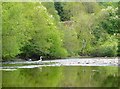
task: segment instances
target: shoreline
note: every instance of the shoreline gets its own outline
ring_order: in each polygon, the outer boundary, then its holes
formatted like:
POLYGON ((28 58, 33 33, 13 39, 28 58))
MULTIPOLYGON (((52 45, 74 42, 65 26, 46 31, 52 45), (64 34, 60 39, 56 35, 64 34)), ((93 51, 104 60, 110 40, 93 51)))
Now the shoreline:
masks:
MULTIPOLYGON (((86 58, 78 59, 80 58, 76 58, 74 59, 65 59, 61 60, 63 59, 57 60, 51 60, 50 62, 55 62, 61 65, 66 66, 66 65, 69 66, 69 65, 72 66, 119 66, 120 62, 119 64, 120 60, 117 58, 108 58, 110 59, 106 58, 86 58)), ((43 61, 45 62, 49 62, 50 61, 43 61)))
POLYGON ((119 61, 120 62, 119 58, 118 57, 114 58, 103 58, 99 57, 101 58, 75 58, 63 59, 49 60, 44 60, 40 62, 38 61, 22 61, 14 62, 16 61, 12 62, 0 62, 3 64, 37 64, 41 65, 43 62, 43 66, 45 63, 48 63, 50 66, 52 62, 52 65, 56 65, 57 67, 57 65, 62 66, 119 66, 120 65, 119 61))
POLYGON ((41 61, 43 62, 32 61, 16 62, 4 62, 0 68, 0 70, 11 71, 18 70, 16 69, 21 69, 22 67, 22 69, 26 68, 24 69, 31 68, 35 68, 50 67, 65 67, 74 66, 72 67, 77 66, 89 66, 93 67, 91 66, 96 67, 110 67, 108 66, 113 67, 120 67, 120 62, 119 64, 120 60, 117 58, 110 58, 112 59, 108 58, 110 59, 106 58, 108 59, 102 58, 98 58, 100 59, 96 58, 92 59, 94 58, 81 58, 83 59, 77 58, 72 59, 74 58, 71 59, 65 59, 51 60, 41 61))

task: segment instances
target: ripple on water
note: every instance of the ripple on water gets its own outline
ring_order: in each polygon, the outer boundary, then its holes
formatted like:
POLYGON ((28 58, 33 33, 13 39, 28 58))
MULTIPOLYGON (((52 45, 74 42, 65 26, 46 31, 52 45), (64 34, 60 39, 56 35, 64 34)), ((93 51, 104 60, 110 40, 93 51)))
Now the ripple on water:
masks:
POLYGON ((0 69, 0 70, 7 71, 14 71, 18 69, 0 69))

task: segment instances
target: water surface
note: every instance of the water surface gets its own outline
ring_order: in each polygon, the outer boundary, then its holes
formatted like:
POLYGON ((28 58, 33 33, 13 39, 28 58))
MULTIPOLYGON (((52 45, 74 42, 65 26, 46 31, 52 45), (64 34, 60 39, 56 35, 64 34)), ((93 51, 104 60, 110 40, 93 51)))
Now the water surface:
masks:
POLYGON ((118 67, 116 66, 91 66, 93 67, 87 66, 46 66, 48 67, 42 66, 38 66, 40 67, 30 68, 25 68, 11 69, 1 70, 3 73, 3 79, 2 77, 3 82, 3 84, 2 82, 3 87, 117 87, 118 85, 118 67))

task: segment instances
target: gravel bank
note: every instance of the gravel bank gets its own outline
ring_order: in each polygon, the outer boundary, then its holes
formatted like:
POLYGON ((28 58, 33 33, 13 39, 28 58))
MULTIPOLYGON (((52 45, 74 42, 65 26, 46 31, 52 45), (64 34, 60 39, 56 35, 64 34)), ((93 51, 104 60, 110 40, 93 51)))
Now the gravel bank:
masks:
POLYGON ((46 61, 42 61, 45 62, 56 62, 56 65, 67 66, 118 66, 120 63, 118 62, 120 62, 119 58, 77 58, 73 59, 66 59, 52 60, 48 61, 50 60, 46 61))
POLYGON ((30 61, 16 62, 3 62, 3 64, 29 64, 34 65, 32 64, 36 65, 36 64, 40 66, 120 66, 120 62, 119 58, 72 58, 70 59, 61 59, 51 60, 39 61, 41 62, 37 61, 30 61))

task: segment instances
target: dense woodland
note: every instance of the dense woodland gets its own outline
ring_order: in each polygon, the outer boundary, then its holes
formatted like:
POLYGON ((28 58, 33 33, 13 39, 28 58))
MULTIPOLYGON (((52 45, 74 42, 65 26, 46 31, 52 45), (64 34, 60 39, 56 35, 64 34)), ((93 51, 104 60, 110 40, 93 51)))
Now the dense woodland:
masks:
POLYGON ((35 59, 39 59, 39 56, 43 56, 43 58, 48 59, 72 57, 80 57, 84 56, 91 57, 112 57, 119 56, 120 54, 120 44, 119 46, 120 32, 119 26, 118 24, 120 20, 118 12, 119 13, 120 13, 118 5, 120 5, 120 4, 113 2, 95 3, 97 2, 38 2, 17 2, 6 2, 2 3, 2 56, 3 60, 5 60, 19 58, 25 59, 30 58, 35 59))

